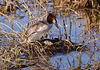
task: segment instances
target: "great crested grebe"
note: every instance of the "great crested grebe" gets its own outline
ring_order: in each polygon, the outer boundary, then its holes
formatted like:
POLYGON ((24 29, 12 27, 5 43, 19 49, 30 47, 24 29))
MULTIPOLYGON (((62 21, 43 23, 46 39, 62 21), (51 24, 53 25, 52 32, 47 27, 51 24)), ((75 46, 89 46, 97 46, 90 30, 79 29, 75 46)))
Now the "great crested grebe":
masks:
POLYGON ((45 32, 47 32, 52 28, 53 24, 54 23, 59 30, 58 24, 57 26, 57 21, 54 15, 50 13, 49 13, 46 20, 40 21, 36 23, 31 25, 26 31, 24 37, 24 41, 28 42, 28 43, 37 41, 38 40, 45 34, 47 33, 45 32))

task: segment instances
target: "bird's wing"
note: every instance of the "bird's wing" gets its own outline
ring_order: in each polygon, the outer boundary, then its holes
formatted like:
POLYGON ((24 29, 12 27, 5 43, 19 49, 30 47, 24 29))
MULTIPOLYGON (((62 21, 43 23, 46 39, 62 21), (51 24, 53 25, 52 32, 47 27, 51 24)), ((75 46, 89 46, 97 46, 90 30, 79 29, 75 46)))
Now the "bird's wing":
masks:
POLYGON ((31 25, 25 33, 26 36, 28 37, 35 33, 37 33, 46 29, 47 29, 47 28, 46 20, 44 24, 43 21, 41 21, 35 24, 31 25))

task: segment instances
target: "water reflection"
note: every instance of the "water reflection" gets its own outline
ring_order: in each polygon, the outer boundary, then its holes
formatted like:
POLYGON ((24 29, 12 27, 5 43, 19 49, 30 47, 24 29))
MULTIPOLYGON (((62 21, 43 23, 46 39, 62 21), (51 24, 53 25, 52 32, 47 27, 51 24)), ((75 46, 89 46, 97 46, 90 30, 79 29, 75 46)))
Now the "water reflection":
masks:
MULTIPOLYGON (((63 36, 63 39, 65 39, 64 29, 62 29, 63 25, 63 24, 60 23, 64 23, 63 20, 64 20, 66 25, 67 25, 67 39, 70 40, 71 38, 71 41, 77 43, 85 45, 87 45, 87 47, 92 48, 88 51, 83 52, 80 54, 82 54, 81 58, 82 64, 82 68, 86 68, 88 65, 89 64, 93 64, 91 63, 95 64, 100 60, 100 56, 99 58, 100 53, 99 51, 97 52, 96 50, 99 50, 100 46, 99 48, 100 42, 99 43, 100 38, 99 27, 99 23, 100 23, 98 19, 97 21, 97 17, 95 20, 91 20, 94 19, 95 16, 91 16, 93 17, 89 16, 95 14, 95 13, 90 14, 89 12, 89 15, 84 15, 88 12, 84 11, 86 12, 83 16, 82 15, 83 19, 77 19, 79 18, 74 16, 76 15, 71 15, 70 19, 69 17, 64 17, 65 16, 62 14, 58 14, 58 16, 57 16, 59 20, 58 20, 60 24, 62 32, 63 36), (71 34, 70 31, 70 24, 71 26, 71 34), (94 61, 95 58, 98 59, 94 61), (63 17, 61 17, 59 16, 63 16, 63 17), (70 32, 70 36, 69 34, 70 32), (71 37, 68 37, 69 36, 71 37)), ((78 58, 75 57, 78 56, 79 56, 79 52, 73 51, 69 56, 68 53, 66 54, 57 53, 55 56, 51 57, 52 63, 51 61, 52 66, 53 64, 54 66, 59 68, 60 66, 60 70, 67 69, 65 70, 69 70, 69 66, 71 64, 72 67, 75 68, 78 66, 78 58), (69 59, 70 63, 70 64, 69 63, 67 59, 69 59)))
MULTIPOLYGON (((54 66, 59 68, 59 70, 69 70, 69 66, 70 68, 72 65, 73 69, 77 67, 78 65, 79 52, 78 51, 74 51, 68 54, 57 53, 55 56, 51 57, 51 64, 54 66)), ((99 58, 100 53, 96 52, 97 53, 90 52, 92 53, 88 52, 81 52, 82 56, 81 54, 81 66, 82 64, 81 68, 83 68, 83 69, 87 67, 89 65, 93 63, 93 64, 97 64, 95 63, 99 62, 100 58, 100 56, 99 58), (97 59, 94 61, 94 60, 96 57, 97 59), (99 59, 99 60, 98 61, 98 59, 99 59)))
MULTIPOLYGON (((95 51, 99 48, 100 48, 100 16, 99 16, 100 14, 95 11, 96 10, 92 10, 84 9, 86 10, 81 9, 77 11, 73 10, 70 10, 66 8, 68 7, 60 8, 58 9, 57 7, 58 3, 54 1, 54 3, 50 3, 50 6, 47 6, 45 3, 44 5, 48 11, 54 11, 56 15, 58 23, 59 26, 62 34, 62 40, 66 40, 65 39, 72 41, 74 43, 85 45, 89 48, 89 51, 87 51, 81 52, 82 56, 81 55, 82 64, 82 68, 85 68, 87 65, 92 63, 95 64, 95 63, 100 61, 100 56, 99 58, 100 52, 100 51, 95 51), (79 13, 76 13, 77 12, 79 13)), ((22 31, 25 31, 24 26, 27 28, 27 23, 33 21, 32 23, 34 23, 38 21, 43 19, 45 14, 45 10, 44 12, 41 11, 45 9, 44 8, 42 9, 40 4, 34 4, 34 8, 31 3, 30 5, 31 7, 33 12, 31 13, 26 13, 28 12, 21 13, 20 10, 16 10, 16 14, 20 14, 20 16, 24 16, 21 20, 20 17, 14 17, 14 14, 9 16, 8 18, 4 16, 0 16, 0 33, 4 34, 8 32, 10 32, 12 35, 13 33, 19 34, 17 38, 14 39, 17 41, 13 43, 18 44, 19 40, 20 40, 21 36, 19 33, 22 31), (10 23, 14 22, 13 23, 13 24, 10 23), (7 27, 8 25, 10 27, 7 27), (5 26, 6 24, 7 26, 5 26), (14 32, 15 30, 16 32, 14 32), (31 15, 33 16, 30 16, 31 15), (39 17, 41 18, 38 18, 39 17)), ((64 69, 69 69, 69 65, 73 66, 73 68, 76 68, 78 65, 78 60, 77 56, 79 56, 79 52, 73 51, 68 56, 68 52, 67 54, 58 53, 52 57, 51 58, 51 64, 56 67, 60 67, 61 70, 64 69), (68 61, 69 59, 69 63, 68 61)), ((48 32, 48 36, 47 38, 51 39, 58 38, 59 36, 59 31, 54 25, 53 28, 48 32)), ((1 45, 3 46, 3 44, 8 45, 10 46, 8 47, 15 47, 8 44, 11 43, 12 45, 11 40, 13 40, 13 37, 9 35, 7 35, 6 38, 2 37, 0 37, 1 42, 2 41, 5 41, 5 44, 4 42, 0 44, 1 45), (6 42, 8 38, 9 38, 9 40, 9 42, 6 42), (10 38, 8 37, 12 37, 10 38)), ((30 10, 28 10, 26 11, 30 12, 30 10)), ((32 2, 35 3, 35 2, 36 1, 32 2)), ((0 36, 2 36, 1 34, 0 36)))

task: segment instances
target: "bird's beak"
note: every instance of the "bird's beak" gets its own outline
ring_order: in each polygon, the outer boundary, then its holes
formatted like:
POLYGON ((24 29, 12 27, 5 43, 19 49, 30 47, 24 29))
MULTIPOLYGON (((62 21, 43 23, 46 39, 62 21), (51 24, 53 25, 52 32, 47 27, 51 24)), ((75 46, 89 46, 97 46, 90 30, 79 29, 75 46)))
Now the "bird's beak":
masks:
POLYGON ((61 34, 61 31, 57 23, 55 23, 55 25, 59 30, 61 34))
POLYGON ((54 23, 57 28, 59 29, 57 22, 57 21, 53 16, 52 23, 54 23))
POLYGON ((56 18, 54 23, 57 28, 60 29, 58 26, 56 18))
POLYGON ((54 23, 57 28, 59 29, 60 39, 61 41, 61 38, 62 40, 61 31, 57 23, 57 20, 55 20, 55 23, 54 23))

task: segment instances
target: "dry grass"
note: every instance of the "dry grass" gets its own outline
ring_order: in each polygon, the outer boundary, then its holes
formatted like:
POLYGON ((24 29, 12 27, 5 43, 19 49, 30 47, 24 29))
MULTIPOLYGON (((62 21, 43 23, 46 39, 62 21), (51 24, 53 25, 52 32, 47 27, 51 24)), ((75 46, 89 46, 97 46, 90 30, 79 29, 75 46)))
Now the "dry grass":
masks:
MULTIPOLYGON (((76 26, 77 24, 84 26, 85 30, 79 35, 83 38, 86 33, 88 33, 89 37, 87 37, 88 39, 85 43, 81 42, 80 46, 81 45, 85 44, 86 45, 91 42, 93 42, 98 41, 99 44, 100 42, 97 40, 100 38, 95 36, 92 30, 94 27, 96 33, 100 34, 100 28, 98 19, 100 18, 100 13, 99 11, 100 7, 98 1, 99 0, 96 0, 96 2, 90 0, 85 0, 83 3, 83 0, 77 1, 79 0, 61 0, 55 1, 57 0, 49 1, 45 0, 45 1, 40 0, 28 1, 27 0, 23 2, 22 0, 20 2, 17 0, 12 1, 8 0, 2 0, 0 3, 0 17, 2 17, 0 21, 0 60, 0 70, 6 69, 5 70, 25 68, 26 67, 33 66, 33 68, 40 69, 48 70, 51 69, 57 69, 56 67, 52 66, 50 62, 49 63, 50 58, 47 53, 48 52, 52 54, 52 53, 48 51, 46 52, 45 48, 46 46, 43 47, 41 43, 39 43, 39 42, 33 45, 32 44, 22 43, 22 40, 24 33, 27 29, 27 27, 36 22, 42 19, 45 19, 47 15, 47 13, 52 11, 56 16, 58 12, 60 15, 61 16, 56 18, 59 19, 63 19, 63 23, 59 24, 60 28, 64 30, 63 32, 62 30, 62 37, 64 37, 64 39, 69 39, 71 42, 71 34, 73 23, 76 26), (68 35, 67 33, 66 26, 67 22, 65 22, 69 19, 70 28, 68 29, 69 31, 68 35), (26 19, 24 20, 26 23, 21 23, 22 22, 18 21, 24 18, 27 17, 27 22, 26 21, 26 19), (87 8, 96 8, 91 11, 92 10, 85 9, 84 11, 82 10, 86 7, 87 8), (81 18, 84 18, 84 23, 87 23, 85 24, 81 24, 81 18), (91 15, 96 20, 91 21, 91 15), (19 30, 20 31, 16 31, 14 27, 16 26, 19 30), (93 40, 91 40, 91 39, 91 34, 93 38, 93 40), (82 8, 80 11, 77 9, 82 8), (90 4, 88 4, 88 1, 89 1, 90 4), (74 14, 75 14, 75 16, 71 15, 74 14), (62 18, 65 17, 65 19, 62 18), (83 16, 86 15, 85 17, 83 16), (98 24, 93 24, 96 23, 98 24), (92 12, 92 14, 90 13, 92 12), (20 19, 18 20, 16 19, 20 19), (49 7, 51 8, 48 8, 49 7), (83 14, 80 14, 81 13, 83 14)), ((96 64, 91 64, 91 66, 89 67, 87 67, 87 69, 91 68, 96 70, 100 67, 99 63, 96 64)), ((77 65, 76 69, 80 69, 81 67, 81 54, 79 57, 79 65, 77 65)), ((54 33, 50 31, 49 33, 50 39, 54 38, 54 33)), ((96 46, 94 47, 98 50, 100 49, 96 46)), ((73 69, 71 65, 68 67, 71 69, 73 69)), ((54 31, 57 32, 56 28, 54 28, 54 31)), ((77 27, 76 27, 75 28, 75 34, 76 32, 77 27)), ((55 45, 56 47, 59 42, 58 42, 55 45)), ((60 36, 58 32, 58 38, 60 36)), ((77 49, 81 48, 79 47, 79 45, 77 49)), ((64 44, 66 42, 62 43, 64 44)), ((67 44, 63 45, 65 46, 67 44)), ((85 46, 81 47, 84 48, 84 47, 85 46)), ((55 51, 54 48, 53 50, 55 51)), ((79 39, 78 41, 80 41, 79 39)), ((52 46, 51 47, 52 49, 52 46)), ((70 47, 69 48, 70 50, 70 47)), ((82 49, 81 50, 82 52, 82 49)))

